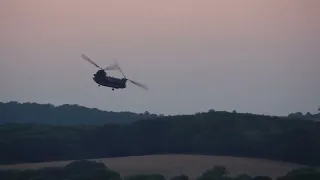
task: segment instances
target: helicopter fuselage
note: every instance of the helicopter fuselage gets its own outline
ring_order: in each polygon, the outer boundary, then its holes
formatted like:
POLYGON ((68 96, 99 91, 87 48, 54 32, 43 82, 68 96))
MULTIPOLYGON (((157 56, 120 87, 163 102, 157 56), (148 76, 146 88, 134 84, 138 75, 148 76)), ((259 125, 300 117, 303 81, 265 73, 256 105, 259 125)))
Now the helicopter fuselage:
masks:
POLYGON ((82 53, 81 57, 96 67, 100 69, 95 73, 93 78, 94 82, 98 84, 98 86, 103 86, 112 88, 112 90, 117 89, 122 89, 126 88, 126 82, 128 81, 146 90, 148 90, 148 88, 147 86, 143 84, 129 79, 125 76, 117 62, 114 62, 116 63, 105 68, 102 68, 93 61, 87 56, 83 54, 82 53), (117 78, 109 76, 106 75, 108 74, 104 71, 106 70, 118 70, 122 73, 123 77, 124 78, 117 78))
POLYGON ((105 73, 98 73, 94 74, 93 80, 99 85, 112 88, 112 90, 117 89, 122 89, 126 88, 126 85, 127 79, 123 78, 117 78, 105 75, 107 74, 105 73))

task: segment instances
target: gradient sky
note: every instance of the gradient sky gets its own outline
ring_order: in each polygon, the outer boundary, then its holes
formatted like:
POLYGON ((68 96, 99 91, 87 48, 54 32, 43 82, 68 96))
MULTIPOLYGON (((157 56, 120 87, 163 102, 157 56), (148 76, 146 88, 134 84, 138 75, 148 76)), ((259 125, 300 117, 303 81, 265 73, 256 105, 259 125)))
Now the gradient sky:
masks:
MULTIPOLYGON (((315 113, 320 103, 320 20, 320 0, 241 0, 237 1, 215 0, 163 0, 159 1, 145 0, 126 1, 118 0, 0 0, 0 101, 6 102, 10 101, 48 103, 57 105, 66 104, 75 104, 113 111, 151 112, 169 114, 187 114, 210 109, 277 115, 284 115, 298 111, 315 113), (146 91, 128 83, 127 89, 117 91, 97 86, 92 79, 92 75, 97 69, 79 57, 83 52, 101 66, 107 66, 113 62, 113 58, 117 59, 128 78, 147 84, 150 91, 146 91)), ((108 74, 121 77, 120 72, 112 71, 108 74)))

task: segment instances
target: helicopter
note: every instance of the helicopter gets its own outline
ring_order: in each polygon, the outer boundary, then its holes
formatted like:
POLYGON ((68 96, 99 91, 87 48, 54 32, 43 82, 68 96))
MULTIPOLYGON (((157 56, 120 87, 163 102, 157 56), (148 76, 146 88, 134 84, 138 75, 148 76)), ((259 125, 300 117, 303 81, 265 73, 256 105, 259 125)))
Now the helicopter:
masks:
POLYGON ((134 84, 146 90, 148 90, 148 87, 145 85, 141 83, 128 79, 124 74, 117 61, 112 65, 109 66, 105 68, 104 69, 99 66, 87 56, 83 54, 81 56, 82 58, 95 66, 100 69, 92 76, 94 76, 93 78, 94 82, 98 84, 98 86, 103 86, 107 87, 112 88, 112 91, 114 91, 114 89, 123 89, 127 87, 126 85, 127 81, 129 81, 134 84), (110 76, 107 76, 106 70, 118 70, 122 73, 123 77, 124 78, 118 78, 110 76))

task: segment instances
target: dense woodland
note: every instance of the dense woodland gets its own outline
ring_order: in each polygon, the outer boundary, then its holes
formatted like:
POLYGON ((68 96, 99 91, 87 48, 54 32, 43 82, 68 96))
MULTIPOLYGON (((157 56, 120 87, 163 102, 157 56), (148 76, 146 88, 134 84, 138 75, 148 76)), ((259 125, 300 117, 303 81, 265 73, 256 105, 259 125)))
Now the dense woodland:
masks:
MULTIPOLYGON (((127 176, 121 176, 121 174, 108 168, 105 164, 92 161, 87 161, 84 160, 80 161, 76 161, 72 162, 64 167, 48 167, 37 170, 0 170, 0 179, 21 180, 60 180, 64 179, 75 180, 87 180, 91 179, 98 180, 166 180, 166 178, 161 174, 139 174, 127 176)), ((262 176, 251 177, 246 174, 240 174, 235 176, 231 176, 226 168, 222 166, 216 166, 204 171, 196 180, 273 180, 267 176, 262 176)), ((310 168, 299 169, 293 170, 282 176, 276 178, 276 180, 320 180, 320 171, 310 168)), ((167 180, 188 180, 191 179, 186 175, 182 174, 177 174, 177 176, 172 177, 167 180)))
MULTIPOLYGON (((279 160, 309 165, 320 165, 320 122, 308 120, 293 119, 288 117, 283 118, 259 115, 212 111, 190 115, 151 117, 146 119, 123 124, 116 123, 101 125, 77 125, 70 126, 18 123, 5 123, 0 126, 0 163, 5 164, 28 162, 37 162, 62 160, 96 158, 154 154, 201 154, 238 156, 279 160)), ((42 111, 45 107, 29 104, 31 106, 40 108, 29 109, 30 113, 15 112, 26 119, 35 119, 52 120, 52 114, 47 114, 42 111)), ((82 121, 86 120, 77 114, 81 112, 74 112, 75 115, 64 116, 62 109, 61 115, 53 115, 57 117, 74 117, 73 122, 79 117, 82 121)), ((104 117, 100 119, 92 115, 98 121, 104 121, 104 117)), ((5 112, 2 108, 1 113, 5 112)))

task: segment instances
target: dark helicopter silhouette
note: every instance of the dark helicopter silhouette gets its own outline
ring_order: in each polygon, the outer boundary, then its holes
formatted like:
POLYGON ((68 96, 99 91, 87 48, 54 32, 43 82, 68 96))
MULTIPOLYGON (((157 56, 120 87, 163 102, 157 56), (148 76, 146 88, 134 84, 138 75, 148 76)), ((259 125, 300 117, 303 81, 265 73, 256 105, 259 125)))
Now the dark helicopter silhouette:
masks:
POLYGON ((117 89, 122 89, 126 88, 126 82, 129 81, 134 84, 146 90, 148 90, 148 87, 145 85, 126 78, 126 77, 120 67, 116 61, 115 64, 114 64, 103 69, 94 62, 87 56, 83 54, 80 56, 85 60, 89 62, 95 66, 100 69, 94 75, 93 79, 98 85, 99 86, 103 86, 112 88, 112 90, 117 89), (118 70, 121 72, 124 77, 125 78, 117 78, 109 76, 107 76, 106 70, 118 70))

